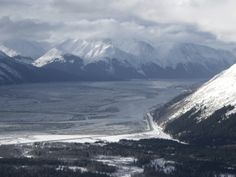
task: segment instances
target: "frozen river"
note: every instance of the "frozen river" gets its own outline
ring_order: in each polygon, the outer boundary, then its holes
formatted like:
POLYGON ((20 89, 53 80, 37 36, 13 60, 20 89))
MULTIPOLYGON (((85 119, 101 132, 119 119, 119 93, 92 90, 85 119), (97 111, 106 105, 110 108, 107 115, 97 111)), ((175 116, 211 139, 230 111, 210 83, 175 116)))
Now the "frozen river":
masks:
POLYGON ((5 86, 0 87, 0 140, 10 136, 19 136, 44 134, 77 135, 105 135, 128 134, 146 131, 147 125, 143 118, 146 113, 151 109, 170 100, 185 90, 190 88, 194 84, 201 82, 198 80, 153 80, 148 81, 138 80, 133 81, 111 82, 91 82, 69 83, 30 84, 5 86))

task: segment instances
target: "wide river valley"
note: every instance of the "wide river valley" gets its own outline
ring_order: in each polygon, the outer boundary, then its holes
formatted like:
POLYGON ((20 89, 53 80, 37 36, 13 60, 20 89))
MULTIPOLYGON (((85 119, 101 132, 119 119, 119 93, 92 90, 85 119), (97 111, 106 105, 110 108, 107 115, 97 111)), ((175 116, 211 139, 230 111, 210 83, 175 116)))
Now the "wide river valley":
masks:
POLYGON ((147 112, 156 107, 167 102, 186 90, 199 85, 200 80, 139 80, 131 80, 133 81, 105 82, 47 83, 15 85, 5 86, 0 87, 0 140, 10 135, 13 136, 45 134, 76 135, 86 135, 90 134, 103 135, 127 134, 141 132, 146 130, 147 125, 144 120, 144 116, 147 112))

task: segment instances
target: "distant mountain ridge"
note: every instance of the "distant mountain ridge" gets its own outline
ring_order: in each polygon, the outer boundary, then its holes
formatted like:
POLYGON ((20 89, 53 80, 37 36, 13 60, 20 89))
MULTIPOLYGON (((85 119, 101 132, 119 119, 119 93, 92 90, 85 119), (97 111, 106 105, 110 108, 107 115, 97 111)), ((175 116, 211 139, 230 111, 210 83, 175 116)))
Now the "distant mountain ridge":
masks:
POLYGON ((197 44, 189 43, 169 43, 154 45, 148 42, 136 40, 93 39, 87 40, 74 39, 72 40, 67 40, 55 46, 36 59, 31 56, 36 56, 45 51, 48 46, 43 47, 42 44, 36 43, 32 43, 28 41, 22 41, 22 46, 10 42, 0 46, 0 51, 6 54, 9 58, 14 60, 18 63, 29 65, 37 70, 36 68, 43 70, 51 70, 56 71, 60 74, 64 73, 65 77, 71 76, 65 80, 94 80, 92 81, 113 80, 140 79, 171 78, 205 78, 210 77, 219 72, 236 63, 236 57, 230 52, 225 50, 217 49, 197 44), (14 49, 8 47, 13 45, 14 49), (26 47, 30 45, 32 47, 26 47), (28 51, 25 53, 22 51, 28 51))
MULTIPOLYGON (((66 63, 69 67, 72 63, 77 63, 76 58, 80 61, 80 65, 76 67, 79 72, 85 71, 85 68, 92 65, 104 65, 103 71, 112 78, 130 79, 131 78, 176 78, 209 77, 227 68, 236 62, 236 57, 228 51, 216 49, 201 45, 188 43, 182 43, 174 44, 167 49, 155 47, 148 43, 143 41, 131 40, 117 40, 105 39, 103 40, 68 40, 50 50, 45 54, 34 62, 33 64, 38 67, 55 67, 60 70, 60 62, 63 66, 63 70, 66 71, 66 63), (127 75, 126 77, 119 77, 116 72, 121 68, 123 69, 127 68, 131 69, 133 73, 131 77, 127 75), (68 56, 73 55, 73 59, 68 56), (120 68, 116 68, 118 64, 120 68)), ((69 69, 68 72, 72 72, 69 69)))
POLYGON ((58 70, 43 68, 38 68, 30 64, 26 64, 18 61, 13 58, 8 56, 2 52, 0 52, 0 85, 10 84, 27 83, 45 82, 66 81, 74 81, 79 80, 79 79, 72 75, 63 72, 58 70))
MULTIPOLYGON (((198 63, 207 66, 209 64, 221 62, 221 63, 231 63, 236 61, 235 56, 230 52, 225 50, 215 49, 210 47, 197 44, 189 43, 179 43, 169 44, 169 46, 160 47, 156 47, 152 45, 147 42, 134 40, 121 40, 104 39, 100 40, 68 40, 54 47, 53 50, 60 51, 61 54, 71 54, 79 57, 83 59, 85 63, 89 63, 107 59, 108 58, 114 58, 122 61, 126 61, 135 66, 137 66, 148 63, 155 63, 163 68, 170 67, 174 68, 179 64, 198 63)), ((48 51, 43 57, 48 56, 48 51)))

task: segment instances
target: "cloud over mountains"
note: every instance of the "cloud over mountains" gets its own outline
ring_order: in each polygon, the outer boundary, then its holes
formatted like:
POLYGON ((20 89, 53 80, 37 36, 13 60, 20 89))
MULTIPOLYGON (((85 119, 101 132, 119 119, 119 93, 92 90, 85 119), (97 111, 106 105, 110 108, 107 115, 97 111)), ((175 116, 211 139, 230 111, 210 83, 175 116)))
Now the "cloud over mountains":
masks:
POLYGON ((236 2, 233 0, 159 0, 155 1, 151 0, 66 0, 43 0, 39 1, 25 0, 0 0, 0 41, 12 39, 22 39, 38 41, 58 42, 70 38, 133 38, 155 42, 173 40, 203 42, 219 40, 234 42, 236 39, 236 26, 234 23, 236 16, 234 9, 236 2))

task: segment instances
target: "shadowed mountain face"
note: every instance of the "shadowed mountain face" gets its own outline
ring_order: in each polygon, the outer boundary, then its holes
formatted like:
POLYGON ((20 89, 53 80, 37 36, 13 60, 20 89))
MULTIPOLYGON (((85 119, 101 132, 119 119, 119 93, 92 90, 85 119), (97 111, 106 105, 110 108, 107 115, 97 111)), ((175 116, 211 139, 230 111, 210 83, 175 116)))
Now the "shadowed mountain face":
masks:
POLYGON ((219 65, 208 68, 200 64, 196 63, 191 63, 179 64, 175 67, 162 67, 155 63, 149 63, 143 64, 137 67, 134 66, 127 61, 121 61, 115 58, 111 59, 106 57, 106 61, 102 60, 85 64, 83 59, 79 57, 70 55, 63 55, 63 61, 58 60, 40 67, 43 68, 51 68, 55 69, 72 74, 83 80, 114 80, 137 79, 144 79, 167 78, 206 78, 210 77, 231 65, 229 64, 219 65))
POLYGON ((43 68, 38 68, 31 65, 22 63, 15 60, 2 53, 0 55, 0 83, 1 85, 8 84, 22 83, 41 82, 62 81, 68 81, 75 80, 78 78, 74 76, 63 72, 58 70, 43 68))

